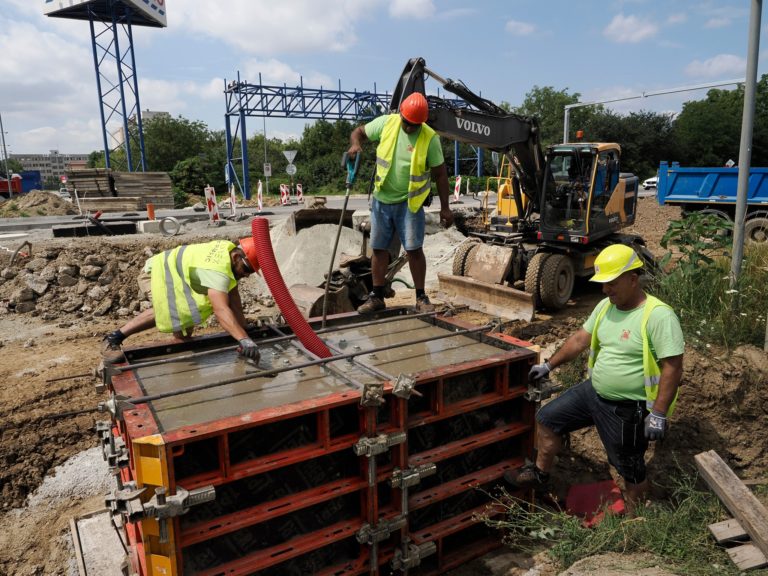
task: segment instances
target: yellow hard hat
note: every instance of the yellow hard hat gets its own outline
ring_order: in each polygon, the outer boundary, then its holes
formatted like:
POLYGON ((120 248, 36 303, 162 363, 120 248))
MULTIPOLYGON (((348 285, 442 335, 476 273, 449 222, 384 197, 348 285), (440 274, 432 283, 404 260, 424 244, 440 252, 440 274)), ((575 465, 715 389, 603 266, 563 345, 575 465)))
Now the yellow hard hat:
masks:
POLYGON ((642 267, 644 263, 633 249, 623 244, 614 244, 603 249, 596 258, 594 263, 595 273, 590 279, 591 281, 603 283, 612 281, 625 272, 642 267))

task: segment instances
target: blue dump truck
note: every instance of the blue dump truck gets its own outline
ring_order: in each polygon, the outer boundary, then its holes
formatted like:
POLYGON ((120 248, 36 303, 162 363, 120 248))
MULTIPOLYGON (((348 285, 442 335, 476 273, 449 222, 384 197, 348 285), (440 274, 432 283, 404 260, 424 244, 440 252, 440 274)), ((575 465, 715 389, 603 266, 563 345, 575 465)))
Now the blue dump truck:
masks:
MULTIPOLYGON (((738 168, 683 168, 676 161, 670 165, 666 162, 661 162, 658 175, 657 196, 660 205, 679 205, 685 213, 699 211, 717 214, 733 222, 735 214, 737 192, 738 168)), ((745 237, 747 241, 758 242, 768 242, 768 168, 754 168, 750 170, 745 228, 745 237)))

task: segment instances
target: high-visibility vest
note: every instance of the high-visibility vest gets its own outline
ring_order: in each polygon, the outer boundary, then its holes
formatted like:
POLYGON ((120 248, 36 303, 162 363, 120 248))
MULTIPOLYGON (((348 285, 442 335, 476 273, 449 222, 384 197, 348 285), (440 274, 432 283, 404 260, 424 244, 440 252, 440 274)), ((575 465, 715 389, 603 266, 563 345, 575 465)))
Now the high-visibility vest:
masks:
MULTIPOLYGON (((431 172, 427 164, 427 155, 430 141, 435 134, 435 130, 423 123, 411 158, 408 194, 408 207, 411 212, 417 212, 430 193, 431 187, 431 172)), ((401 119, 399 114, 390 114, 385 122, 377 149, 376 166, 375 188, 378 192, 388 173, 391 166, 401 125, 401 119)))
POLYGON ((217 240, 211 242, 181 246, 152 256, 151 273, 152 300, 157 330, 161 332, 181 332, 185 334, 190 329, 206 320, 211 314, 213 310, 211 302, 207 295, 195 292, 191 287, 190 270, 194 268, 214 271, 226 274, 230 280, 228 290, 232 290, 238 284, 231 267, 230 253, 236 246, 231 242, 224 240, 217 240))
MULTIPOLYGON (((661 370, 652 352, 647 332, 647 325, 651 312, 656 308, 662 306, 672 308, 654 296, 646 295, 641 325, 641 335, 643 346, 643 365, 644 387, 646 399, 646 407, 650 411, 658 395, 661 370)), ((593 370, 600 347, 597 334, 599 324, 612 305, 609 300, 605 298, 602 308, 596 317, 591 337, 590 353, 588 363, 588 372, 591 379, 593 370)), ((667 416, 671 416, 675 408, 677 397, 677 392, 667 411, 667 416)))

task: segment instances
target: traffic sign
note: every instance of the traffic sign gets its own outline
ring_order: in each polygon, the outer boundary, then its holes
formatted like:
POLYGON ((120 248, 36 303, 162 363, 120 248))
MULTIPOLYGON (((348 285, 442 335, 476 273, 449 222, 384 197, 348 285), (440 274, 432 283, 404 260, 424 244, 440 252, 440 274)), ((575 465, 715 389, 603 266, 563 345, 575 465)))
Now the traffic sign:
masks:
POLYGON ((296 165, 289 163, 286 167, 286 173, 292 176, 296 174, 297 170, 296 165))
POLYGON ((68 177, 65 175, 61 175, 60 178, 62 184, 66 184, 68 180, 68 177))
POLYGON ((272 177, 271 163, 264 163, 263 166, 263 171, 265 176, 268 177, 272 177))
POLYGON ((297 154, 297 150, 284 150, 283 153, 289 164, 292 164, 297 154))

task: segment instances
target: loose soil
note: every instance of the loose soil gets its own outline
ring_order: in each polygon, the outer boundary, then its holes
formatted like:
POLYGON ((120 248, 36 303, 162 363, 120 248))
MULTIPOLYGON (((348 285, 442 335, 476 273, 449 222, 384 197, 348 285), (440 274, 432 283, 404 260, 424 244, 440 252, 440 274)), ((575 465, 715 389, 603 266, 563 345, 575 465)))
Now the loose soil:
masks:
MULTIPOLYGON (((91 372, 100 359, 99 343, 102 336, 148 305, 137 295, 135 277, 148 255, 177 244, 203 239, 186 235, 172 238, 131 236, 114 239, 95 238, 37 241, 30 257, 10 267, 8 255, 0 252, 0 515, 0 575, 71 574, 66 534, 69 517, 98 508, 101 498, 68 498, 50 505, 18 511, 53 468, 97 444, 93 426, 102 416, 88 411, 104 398, 94 390, 95 380, 89 376, 52 380, 91 372), (72 413, 64 417, 50 417, 59 413, 72 413)), ((762 351, 746 346, 729 354, 711 349, 704 354, 688 346, 686 353, 684 383, 668 441, 651 453, 650 468, 660 496, 664 494, 666 474, 677 468, 693 469, 693 455, 714 448, 743 479, 762 476, 768 468, 768 450, 763 439, 768 423, 768 360, 762 351)), ((601 296, 598 290, 585 288, 575 301, 559 314, 541 315, 531 324, 519 323, 508 330, 549 350, 561 343, 581 322, 601 296)), ((561 459, 554 476, 571 481, 598 481, 611 477, 601 445, 593 432, 573 434, 571 451, 561 459)), ((658 206, 653 198, 640 200, 637 221, 630 231, 643 236, 653 254, 662 255, 659 242, 669 220, 679 216, 677 209, 658 206)), ((277 314, 270 298, 254 288, 244 290, 248 318, 261 318, 277 314)), ((160 339, 158 333, 148 332, 131 338, 131 345, 160 339)), ((239 237, 235 230, 212 229, 206 235, 239 237)), ((605 574, 616 573, 615 557, 604 563, 605 574)), ((536 562, 541 574, 556 574, 555 568, 536 562)), ((596 567, 586 567, 570 574, 600 573, 596 567)), ((475 573, 514 573, 479 567, 475 573)), ((411 304, 411 293, 401 300, 411 304)))

